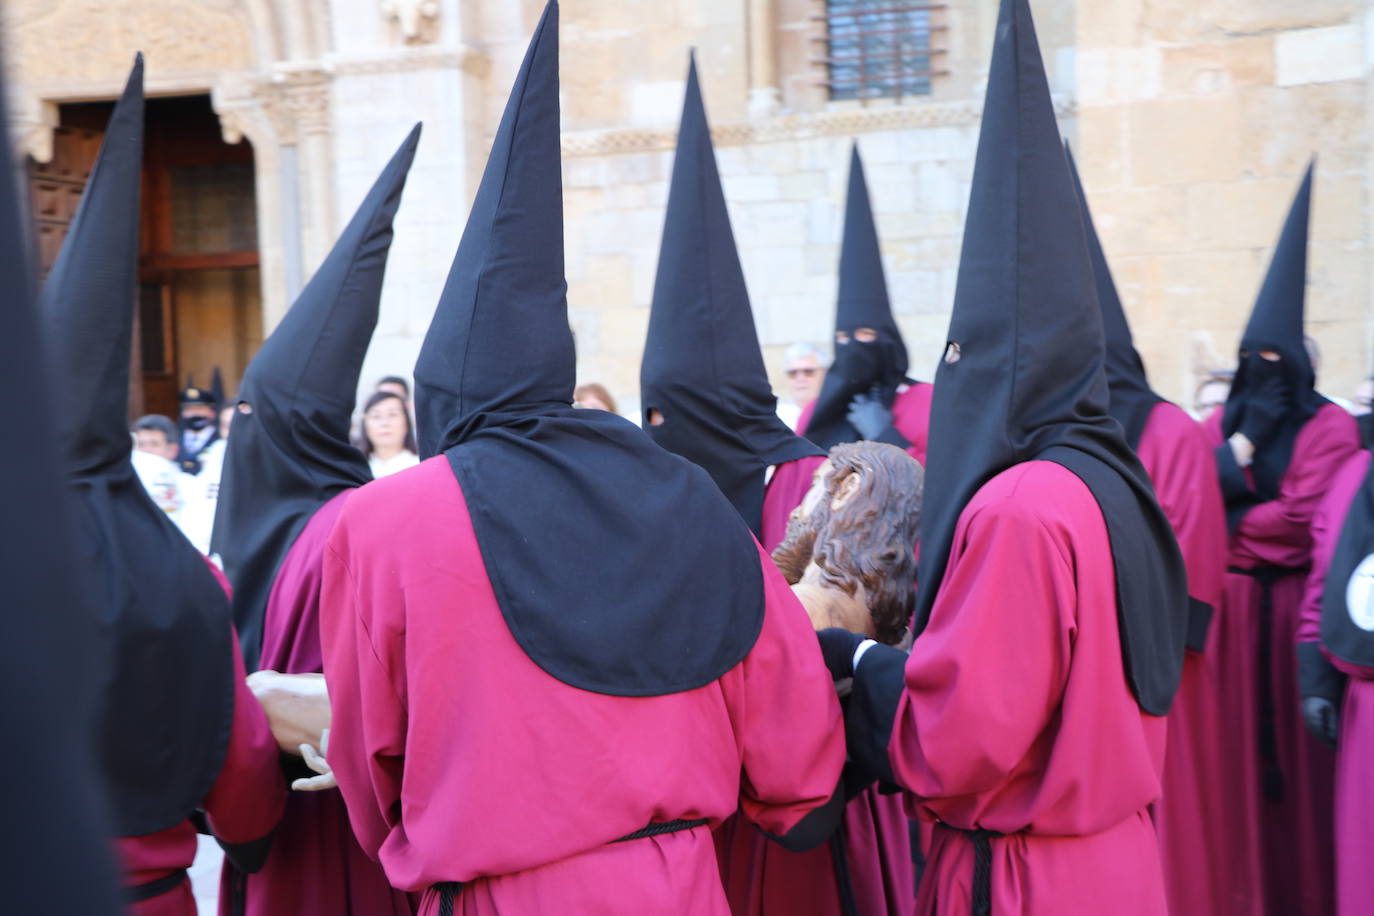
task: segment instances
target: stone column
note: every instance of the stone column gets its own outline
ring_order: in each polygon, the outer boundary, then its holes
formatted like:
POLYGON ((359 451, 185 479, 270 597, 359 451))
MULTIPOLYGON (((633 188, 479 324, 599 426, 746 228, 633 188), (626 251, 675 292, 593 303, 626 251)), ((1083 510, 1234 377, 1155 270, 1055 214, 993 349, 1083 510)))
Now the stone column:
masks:
POLYGON ((748 0, 749 84, 749 113, 751 117, 765 117, 776 113, 781 108, 781 99, 778 58, 776 44, 777 21, 774 6, 776 0, 748 0))

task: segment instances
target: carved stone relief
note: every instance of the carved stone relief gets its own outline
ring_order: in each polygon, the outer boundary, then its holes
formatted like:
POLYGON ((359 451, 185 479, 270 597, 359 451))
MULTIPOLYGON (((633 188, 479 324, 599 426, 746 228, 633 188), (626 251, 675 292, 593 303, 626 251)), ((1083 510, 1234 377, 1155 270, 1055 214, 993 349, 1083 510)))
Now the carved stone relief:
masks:
POLYGON ((394 23, 405 44, 430 43, 437 40, 440 9, 439 0, 381 0, 381 12, 390 21, 394 23))

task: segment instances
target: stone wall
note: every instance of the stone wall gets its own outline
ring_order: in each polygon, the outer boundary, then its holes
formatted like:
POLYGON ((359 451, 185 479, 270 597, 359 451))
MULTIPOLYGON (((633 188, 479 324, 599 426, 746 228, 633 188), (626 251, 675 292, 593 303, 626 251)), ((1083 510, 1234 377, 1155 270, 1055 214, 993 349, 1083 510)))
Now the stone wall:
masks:
POLYGON ((1190 399, 1198 374, 1213 366, 1229 366, 1289 203, 1310 157, 1318 157, 1309 253, 1308 328, 1324 353, 1319 382, 1325 392, 1348 397, 1370 366, 1370 63, 1373 20, 1367 3, 1355 0, 1113 0, 1080 4, 1077 26, 1078 150, 1084 178, 1138 343, 1157 388, 1169 397, 1190 399))

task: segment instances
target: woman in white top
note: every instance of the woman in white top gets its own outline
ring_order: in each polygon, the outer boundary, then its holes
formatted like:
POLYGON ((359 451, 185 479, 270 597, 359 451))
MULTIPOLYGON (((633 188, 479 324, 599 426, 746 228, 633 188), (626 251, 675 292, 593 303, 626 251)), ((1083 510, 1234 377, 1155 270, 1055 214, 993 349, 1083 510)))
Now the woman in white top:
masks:
POLYGON ((366 402, 363 417, 363 450, 367 457, 374 478, 380 478, 414 466, 419 463, 411 420, 404 399, 392 391, 377 391, 366 402))

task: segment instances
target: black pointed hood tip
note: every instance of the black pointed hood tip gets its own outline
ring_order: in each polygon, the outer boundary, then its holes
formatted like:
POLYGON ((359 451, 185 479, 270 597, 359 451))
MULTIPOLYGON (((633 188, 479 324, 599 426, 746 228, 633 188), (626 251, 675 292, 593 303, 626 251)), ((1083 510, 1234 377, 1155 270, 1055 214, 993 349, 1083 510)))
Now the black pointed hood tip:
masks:
POLYGON ((52 348, 64 409, 57 422, 69 473, 89 475, 128 470, 130 447, 127 410, 134 301, 137 282, 144 112, 143 59, 139 53, 107 125, 105 137, 60 252, 39 295, 39 312, 48 329, 47 342, 52 348))
POLYGON ((880 244, 864 167, 857 140, 851 144, 850 164, 838 280, 836 328, 851 331, 857 327, 888 328, 900 336, 892 313, 882 260, 880 244))
POLYGON ((1244 333, 1242 346, 1258 348, 1262 346, 1278 348, 1285 358, 1292 358, 1300 362, 1307 360, 1303 345, 1311 194, 1316 163, 1315 158, 1309 162, 1290 207, 1244 333))
POLYGON ((822 452, 787 428, 776 415, 776 401, 768 380, 717 165, 694 54, 689 66, 640 381, 646 432, 660 445, 705 469, 757 535, 761 525, 765 468, 822 452), (662 425, 647 422, 650 409, 662 413, 662 425))
POLYGON ((1105 368, 1110 394, 1109 412, 1122 426, 1127 442, 1133 449, 1137 448, 1153 408, 1164 399, 1151 390, 1142 360, 1134 346, 1131 330, 1099 238, 1071 148, 1066 140, 1064 148, 1081 213, 1084 231, 1091 259, 1103 326, 1105 349, 1105 368))
POLYGON ((763 622, 762 574, 756 544, 738 514, 703 470, 660 448, 635 425, 606 411, 575 409, 571 404, 576 364, 567 316, 564 270, 556 3, 547 5, 516 78, 446 286, 414 370, 421 456, 443 453, 465 501, 484 566, 509 631, 526 655, 550 676, 579 689, 615 696, 658 696, 702 687, 739 663, 756 641, 763 622), (680 545, 683 532, 691 532, 699 554, 691 564, 661 562, 680 545), (596 577, 577 576, 569 571, 598 568, 596 577), (652 565, 658 572, 646 583, 642 571, 652 565))
POLYGON ((575 351, 567 314, 564 261, 559 94, 558 3, 549 1, 535 30, 512 89, 447 280, 415 366, 417 433, 421 457, 430 457, 461 441, 465 424, 484 411, 534 404, 571 404, 575 380, 575 351))
POLYGON ((1106 520, 1115 568, 1123 663, 1131 689, 1143 710, 1159 716, 1168 710, 1181 675, 1188 608, 1185 573, 1173 533, 1156 500, 1148 475, 1109 415, 1101 312, 1078 200, 1058 129, 1032 18, 1026 0, 1002 0, 996 31, 948 340, 960 348, 939 365, 933 394, 915 631, 927 624, 945 572, 957 523, 969 501, 992 478, 1023 461, 1048 460, 1065 466, 1089 487, 1106 520))
POLYGON ((342 412, 335 419, 346 429, 354 405, 361 366, 377 322, 381 292, 394 231, 393 224, 420 139, 422 124, 414 125, 373 184, 323 262, 250 363, 241 386, 241 400, 288 395, 298 400, 324 401, 342 412))

